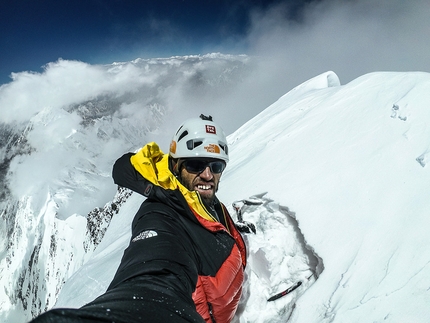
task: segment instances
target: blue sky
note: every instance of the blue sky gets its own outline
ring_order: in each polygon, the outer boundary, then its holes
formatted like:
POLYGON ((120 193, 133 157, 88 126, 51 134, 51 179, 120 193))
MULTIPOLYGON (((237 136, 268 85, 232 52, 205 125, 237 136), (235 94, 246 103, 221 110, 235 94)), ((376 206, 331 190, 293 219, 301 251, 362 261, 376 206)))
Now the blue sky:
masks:
POLYGON ((378 71, 419 71, 430 72, 429 58, 430 48, 430 4, 427 0, 195 0, 3 0, 0 3, 0 85, 11 82, 10 74, 26 71, 43 72, 43 66, 59 59, 80 61, 91 64, 105 64, 136 59, 219 52, 226 54, 246 54, 260 57, 276 66, 277 74, 287 75, 290 82, 286 89, 328 70, 334 70, 344 83, 369 72, 378 71))
POLYGON ((93 64, 100 64, 130 60, 140 57, 167 57, 175 55, 200 54, 218 51, 229 53, 245 53, 248 45, 242 41, 250 27, 250 14, 255 10, 263 10, 280 3, 287 4, 289 8, 285 15, 286 19, 298 17, 301 8, 312 0, 179 0, 172 1, 164 0, 139 1, 130 0, 2 0, 0 6, 0 84, 10 82, 10 73, 28 70, 40 72, 42 66, 59 58, 82 61, 93 64))

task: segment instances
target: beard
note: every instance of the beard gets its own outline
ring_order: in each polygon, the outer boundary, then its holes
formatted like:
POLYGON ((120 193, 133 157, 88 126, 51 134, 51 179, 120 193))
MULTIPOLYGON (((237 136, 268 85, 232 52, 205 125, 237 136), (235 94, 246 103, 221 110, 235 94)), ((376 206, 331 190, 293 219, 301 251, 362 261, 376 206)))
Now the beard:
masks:
POLYGON ((195 189, 195 184, 193 179, 181 178, 181 182, 188 190, 192 191, 196 191, 200 193, 199 194, 205 206, 210 207, 214 204, 215 198, 215 194, 218 190, 218 185, 217 183, 215 184, 211 193, 205 194, 205 192, 200 192, 199 191, 195 189))
POLYGON ((215 199, 215 194, 213 194, 213 195, 209 197, 200 195, 203 202, 206 207, 212 207, 214 205, 215 199))

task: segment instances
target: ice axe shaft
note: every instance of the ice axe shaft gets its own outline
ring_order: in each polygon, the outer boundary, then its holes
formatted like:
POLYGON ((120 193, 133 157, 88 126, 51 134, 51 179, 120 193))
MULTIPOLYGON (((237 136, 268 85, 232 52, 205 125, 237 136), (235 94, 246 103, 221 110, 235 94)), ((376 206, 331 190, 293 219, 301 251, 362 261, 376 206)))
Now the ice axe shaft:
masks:
POLYGON ((272 296, 267 300, 268 302, 276 300, 288 294, 298 288, 302 283, 300 280, 299 282, 298 282, 287 289, 283 291, 272 296))

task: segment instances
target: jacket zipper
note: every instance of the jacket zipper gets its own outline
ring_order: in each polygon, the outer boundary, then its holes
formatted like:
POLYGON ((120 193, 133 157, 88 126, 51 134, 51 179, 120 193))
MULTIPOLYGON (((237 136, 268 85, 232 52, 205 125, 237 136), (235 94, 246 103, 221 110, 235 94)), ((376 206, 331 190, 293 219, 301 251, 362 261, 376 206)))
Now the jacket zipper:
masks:
POLYGON ((207 304, 208 306, 209 314, 213 323, 216 323, 216 321, 214 317, 212 304, 208 302, 207 304))

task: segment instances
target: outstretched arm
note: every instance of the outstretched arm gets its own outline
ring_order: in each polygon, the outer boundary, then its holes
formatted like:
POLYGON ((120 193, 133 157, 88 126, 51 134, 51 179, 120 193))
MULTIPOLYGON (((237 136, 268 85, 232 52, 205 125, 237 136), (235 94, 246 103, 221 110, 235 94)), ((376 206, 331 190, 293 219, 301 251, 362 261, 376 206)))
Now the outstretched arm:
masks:
POLYGON ((170 283, 174 284, 170 288, 180 293, 189 297, 194 290, 197 279, 197 267, 198 261, 195 257, 194 246, 188 235, 187 230, 179 219, 179 216, 169 208, 163 204, 147 200, 142 205, 135 217, 132 227, 132 235, 130 244, 124 253, 123 258, 116 274, 109 288, 112 288, 125 281, 137 276, 159 277, 163 277, 167 279, 167 276, 175 277, 173 281, 169 279, 170 283))

